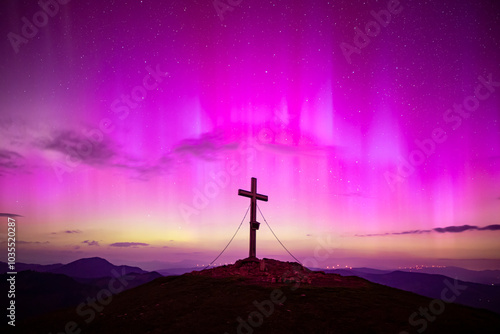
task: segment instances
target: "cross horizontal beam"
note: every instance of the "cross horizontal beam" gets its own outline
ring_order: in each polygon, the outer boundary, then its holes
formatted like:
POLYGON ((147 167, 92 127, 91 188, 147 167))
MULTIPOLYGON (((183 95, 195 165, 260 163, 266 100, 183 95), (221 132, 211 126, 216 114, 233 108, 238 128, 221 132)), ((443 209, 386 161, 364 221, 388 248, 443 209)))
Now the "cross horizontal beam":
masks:
POLYGON ((247 197, 251 198, 255 197, 255 199, 256 199, 268 202, 268 196, 266 195, 259 194, 255 194, 251 192, 239 189, 238 194, 238 195, 247 197))

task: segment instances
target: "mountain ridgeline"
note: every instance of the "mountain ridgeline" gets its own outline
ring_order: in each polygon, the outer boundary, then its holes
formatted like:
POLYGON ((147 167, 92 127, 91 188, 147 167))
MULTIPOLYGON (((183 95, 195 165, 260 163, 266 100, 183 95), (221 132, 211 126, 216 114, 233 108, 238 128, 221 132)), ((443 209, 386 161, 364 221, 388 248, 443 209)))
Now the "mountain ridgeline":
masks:
MULTIPOLYGON (((162 276, 155 272, 147 272, 137 267, 125 266, 116 266, 101 258, 96 257, 81 259, 65 265, 61 264, 44 265, 16 263, 17 272, 16 285, 16 317, 18 321, 31 317, 41 315, 64 308, 73 307, 85 302, 89 296, 96 296, 100 291, 105 290, 113 294, 136 287, 162 276)), ((8 291, 7 272, 7 263, 1 262, 0 287, 3 291, 8 291)))
MULTIPOLYGON (((90 296, 91 302, 79 307, 71 307, 28 319, 21 323, 24 333, 64 333, 68 327, 72 332, 95 333, 246 333, 422 333, 500 333, 500 315, 493 312, 455 304, 450 301, 442 301, 374 283, 359 277, 341 275, 309 270, 299 264, 267 259, 253 259, 238 260, 235 264, 188 273, 178 276, 160 277, 134 288, 126 289, 109 299, 101 290, 90 296)), ((446 297, 451 297, 454 292, 450 289, 446 297)))

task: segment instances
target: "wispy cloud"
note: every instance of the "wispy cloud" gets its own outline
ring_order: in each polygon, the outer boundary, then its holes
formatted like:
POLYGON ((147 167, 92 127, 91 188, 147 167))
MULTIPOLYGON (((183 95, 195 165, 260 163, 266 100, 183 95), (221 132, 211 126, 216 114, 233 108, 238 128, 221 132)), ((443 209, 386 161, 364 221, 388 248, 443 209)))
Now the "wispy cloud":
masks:
POLYGON ((428 230, 415 230, 399 232, 395 232, 376 234, 369 234, 357 235, 355 236, 363 237, 382 236, 397 235, 420 234, 435 232, 440 233, 460 233, 473 230, 480 231, 500 231, 500 225, 496 224, 492 224, 494 225, 490 225, 482 227, 467 225, 455 226, 450 226, 442 228, 436 228, 428 230))
POLYGON ((73 130, 61 130, 53 132, 52 137, 37 142, 40 149, 56 151, 75 160, 81 160, 81 162, 90 165, 105 165, 112 159, 115 154, 116 147, 114 147, 113 143, 105 138, 100 142, 91 141, 87 138, 78 132, 73 130))
POLYGON ((82 243, 89 245, 87 246, 100 246, 98 242, 99 241, 91 240, 93 241, 87 240, 83 241, 82 243))
POLYGON ((111 246, 114 247, 131 247, 144 246, 148 246, 150 245, 146 243, 132 242, 119 242, 115 243, 109 245, 111 246))
POLYGON ((498 224, 492 224, 494 225, 489 225, 485 227, 479 228, 477 229, 482 230, 487 230, 496 231, 500 230, 500 225, 498 224))
POLYGON ((216 129, 215 131, 202 134, 199 138, 191 138, 183 140, 175 146, 173 151, 175 155, 186 158, 189 155, 205 160, 216 160, 224 149, 236 149, 238 145, 235 143, 228 143, 224 136, 224 132, 216 129))
POLYGON ((20 169, 24 166, 25 162, 25 157, 20 154, 16 152, 9 150, 4 149, 0 149, 0 176, 4 175, 13 174, 16 170, 20 169))
MULTIPOLYGON (((53 165, 54 159, 58 159, 60 163, 67 164, 70 169, 77 168, 81 164, 95 168, 104 169, 114 168, 123 170, 130 178, 145 181, 149 180, 156 176, 170 173, 184 163, 188 163, 193 159, 199 159, 207 161, 215 161, 225 156, 228 151, 237 151, 245 140, 245 134, 227 129, 218 128, 195 137, 183 139, 172 145, 169 151, 156 156, 137 156, 126 151, 127 146, 115 141, 113 136, 106 135, 99 141, 87 138, 80 128, 42 128, 32 125, 29 131, 23 132, 22 145, 0 145, 0 176, 13 174, 17 172, 26 172, 35 160, 37 165, 53 165)), ((302 154, 325 155, 325 148, 320 149, 312 145, 300 148, 293 146, 273 143, 263 144, 253 142, 248 144, 250 148, 257 150, 261 149, 282 151, 291 154, 302 154)), ((327 152, 334 148, 326 148, 327 152)), ((5 139, 1 135, 0 139, 5 139)))
POLYGON ((53 134, 51 138, 40 142, 38 146, 44 150, 49 150, 56 151, 66 156, 69 155, 71 159, 97 168, 110 167, 126 169, 133 172, 132 178, 142 179, 146 180, 155 175, 159 175, 168 172, 177 161, 184 161, 194 157, 205 160, 215 160, 221 152, 226 149, 231 148, 235 149, 237 145, 229 143, 225 140, 223 131, 218 130, 202 134, 199 138, 191 138, 185 139, 174 145, 170 153, 165 154, 155 159, 151 159, 135 157, 125 152, 122 146, 106 137, 100 142, 91 142, 82 134, 74 130, 64 130, 53 134))
POLYGON ((0 217, 23 217, 22 215, 7 213, 0 213, 0 217))
POLYGON ((154 176, 168 173, 171 169, 174 162, 174 160, 170 155, 165 155, 155 161, 145 161, 143 160, 125 156, 118 158, 114 163, 109 165, 109 167, 119 168, 127 170, 131 173, 130 178, 145 181, 149 180, 154 176))
POLYGON ((42 150, 48 150, 57 152, 76 164, 83 164, 91 166, 95 168, 117 168, 126 170, 131 173, 131 178, 142 180, 149 180, 152 176, 164 174, 169 171, 174 159, 167 154, 157 159, 150 159, 135 157, 125 152, 124 148, 110 138, 105 136, 100 142, 91 141, 78 131, 66 129, 54 132, 50 138, 46 138, 37 142, 37 147, 42 150))
POLYGON ((55 232, 50 233, 52 234, 78 234, 83 232, 80 230, 63 230, 65 231, 55 232))
POLYGON ((434 228, 433 230, 440 233, 458 233, 470 230, 476 230, 480 229, 476 226, 464 225, 460 226, 450 226, 442 228, 434 228))
POLYGON ((82 231, 78 230, 66 230, 62 232, 68 234, 82 233, 82 231))

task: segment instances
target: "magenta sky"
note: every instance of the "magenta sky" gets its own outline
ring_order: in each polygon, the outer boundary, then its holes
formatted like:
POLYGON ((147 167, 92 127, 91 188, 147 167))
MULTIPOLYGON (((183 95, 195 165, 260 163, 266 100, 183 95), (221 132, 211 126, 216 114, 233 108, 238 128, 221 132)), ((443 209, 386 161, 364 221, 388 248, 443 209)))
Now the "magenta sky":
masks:
MULTIPOLYGON (((299 259, 313 258, 321 265, 353 265, 386 266, 459 262, 468 267, 500 267, 500 47, 499 43, 500 5, 493 1, 319 1, 314 3, 299 1, 236 2, 219 17, 211 1, 128 1, 126 5, 119 2, 47 1, 46 14, 34 1, 5 0, 1 5, 0 31, 2 36, 0 103, 0 220, 6 222, 8 214, 18 214, 18 261, 43 263, 66 262, 89 256, 100 256, 116 262, 140 263, 150 270, 159 262, 207 263, 220 252, 241 222, 250 200, 237 196, 237 189, 249 189, 251 176, 258 177, 258 191, 269 196, 269 202, 259 205, 277 235, 299 259), (441 259, 484 259, 466 262, 446 261, 441 259)), ((263 223, 257 234, 257 256, 290 259, 263 223)), ((229 262, 248 256, 248 223, 244 225, 220 261, 229 262)))

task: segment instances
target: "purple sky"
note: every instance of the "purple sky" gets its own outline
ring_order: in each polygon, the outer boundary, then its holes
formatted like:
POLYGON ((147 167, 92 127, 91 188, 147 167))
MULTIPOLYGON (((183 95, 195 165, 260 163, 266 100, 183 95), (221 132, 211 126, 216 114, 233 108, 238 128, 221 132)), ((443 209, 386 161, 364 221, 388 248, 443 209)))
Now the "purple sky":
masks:
MULTIPOLYGON (((170 1, 46 1, 45 13, 35 1, 4 0, 0 5, 2 38, 0 96, 0 219, 3 223, 0 237, 5 245, 7 216, 18 215, 17 244, 18 261, 41 263, 68 262, 82 257, 101 256, 118 263, 135 262, 151 268, 161 262, 208 263, 222 250, 238 226, 248 206, 249 199, 237 196, 238 188, 249 190, 251 177, 258 177, 258 191, 269 196, 269 203, 258 203, 274 232, 297 258, 322 265, 365 265, 375 267, 422 264, 461 264, 468 267, 500 268, 500 33, 500 4, 495 1, 261 1, 217 1, 170 1)), ((291 260, 260 217, 261 228, 257 233, 257 256, 291 260)), ((246 222, 219 262, 231 262, 248 255, 248 226, 246 222)))

